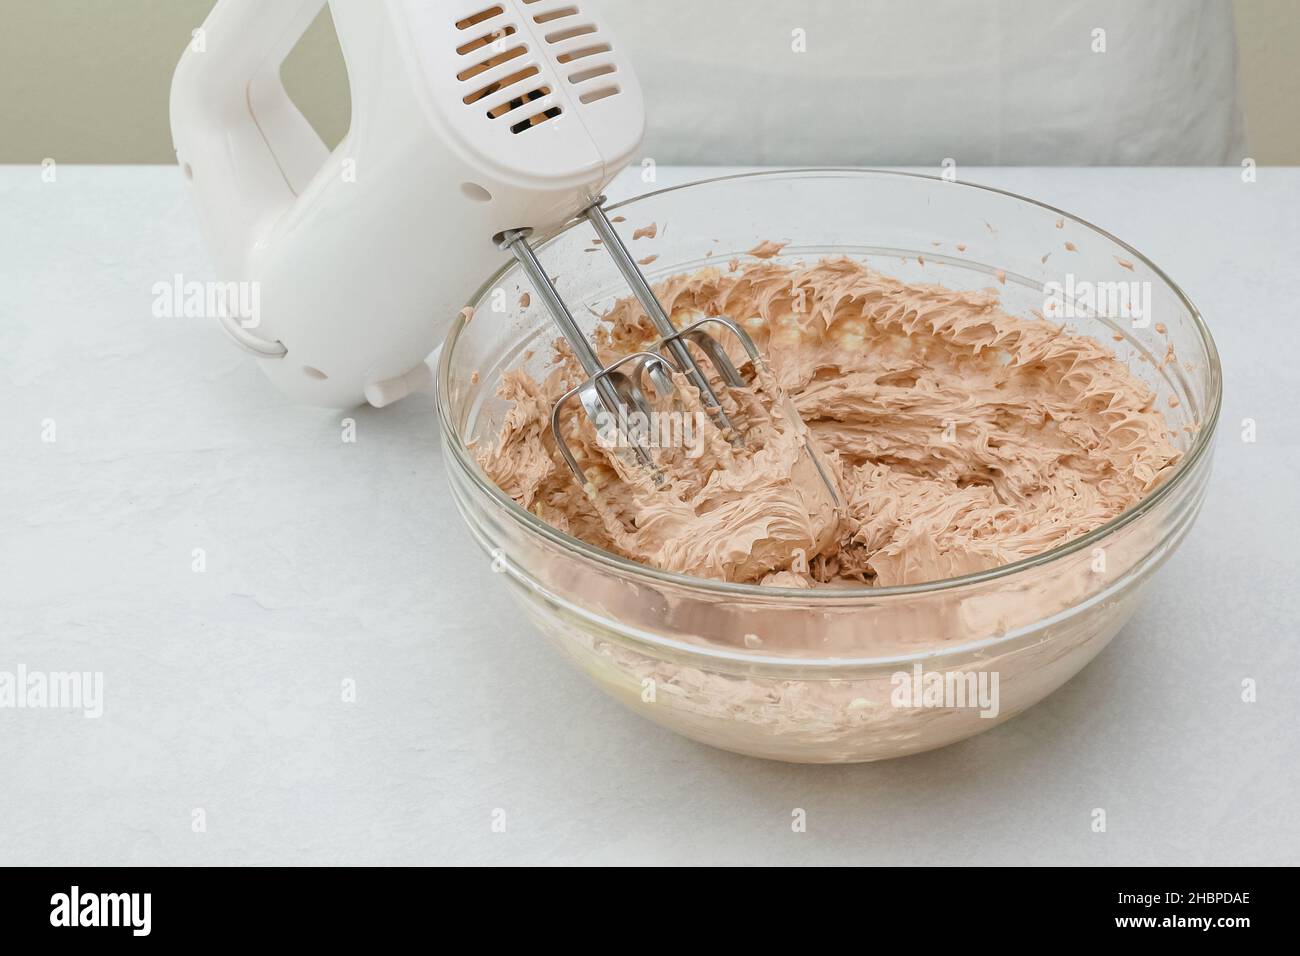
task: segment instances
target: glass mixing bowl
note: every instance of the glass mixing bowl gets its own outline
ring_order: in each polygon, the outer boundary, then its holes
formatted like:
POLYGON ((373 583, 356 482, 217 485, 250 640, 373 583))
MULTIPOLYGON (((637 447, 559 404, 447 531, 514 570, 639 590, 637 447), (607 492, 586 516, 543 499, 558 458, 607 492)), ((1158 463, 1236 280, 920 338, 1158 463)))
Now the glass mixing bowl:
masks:
MULTIPOLYGON (((507 406, 496 394, 503 372, 519 367, 543 370, 556 334, 542 308, 517 305, 529 286, 514 265, 492 277, 469 304, 475 314, 455 321, 441 353, 437 399, 450 486, 464 521, 537 627, 600 687, 638 713, 696 740, 732 751, 792 762, 872 761, 942 746, 991 728, 1044 698, 1085 666, 1130 618, 1144 584, 1186 535, 1205 496, 1221 396, 1220 365, 1210 333, 1182 291, 1145 257, 1116 238, 1064 212, 1006 192, 912 174, 830 169, 774 172, 721 178, 648 194, 611 209, 625 232, 657 222, 658 236, 633 243, 637 255, 658 255, 646 271, 652 280, 727 262, 766 239, 786 242, 778 261, 813 260, 832 254, 866 259, 874 269, 908 281, 936 282, 951 288, 995 288, 1013 316, 1044 310, 1046 283, 1062 283, 1078 316, 1064 323, 1113 347, 1151 388, 1184 455, 1173 475, 1136 506, 1090 533, 1031 559, 964 577, 902 587, 800 590, 723 583, 654 570, 598 549, 548 526, 501 492, 478 466, 471 446, 492 444, 507 406), (1139 283, 1151 306, 1145 318, 1112 318, 1088 307, 1081 283, 1139 283)), ((614 300, 629 295, 608 256, 593 253, 589 225, 572 225, 540 246, 539 254, 574 313, 589 329, 614 300)))

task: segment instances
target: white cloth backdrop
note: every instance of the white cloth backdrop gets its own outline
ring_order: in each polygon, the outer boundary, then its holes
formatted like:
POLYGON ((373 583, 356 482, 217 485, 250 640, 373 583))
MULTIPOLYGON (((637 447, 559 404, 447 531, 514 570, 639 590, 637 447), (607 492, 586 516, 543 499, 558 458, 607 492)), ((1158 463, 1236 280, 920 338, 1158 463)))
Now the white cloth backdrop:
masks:
POLYGON ((650 128, 645 153, 661 163, 935 165, 948 157, 960 164, 1127 165, 1237 164, 1247 155, 1237 97, 1235 27, 1229 0, 741 0, 603 0, 601 5, 636 65, 647 95, 650 128), (807 52, 794 52, 795 30, 804 30, 807 52), (1096 29, 1105 30, 1105 52, 1093 52, 1096 29))

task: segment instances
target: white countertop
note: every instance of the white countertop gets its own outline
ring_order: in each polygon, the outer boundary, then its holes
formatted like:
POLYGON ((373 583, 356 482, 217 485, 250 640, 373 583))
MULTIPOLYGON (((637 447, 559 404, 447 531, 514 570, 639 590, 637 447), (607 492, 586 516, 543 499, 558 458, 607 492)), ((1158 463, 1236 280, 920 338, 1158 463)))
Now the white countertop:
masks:
MULTIPOLYGON (((784 765, 717 752, 656 727, 604 697, 529 628, 462 527, 445 488, 431 395, 357 413, 358 442, 340 442, 338 413, 289 406, 209 320, 152 318, 152 285, 175 275, 212 277, 178 173, 170 168, 60 167, 52 185, 34 167, 0 168, 0 670, 102 671, 104 715, 0 708, 0 864, 405 863, 542 862, 1231 864, 1300 862, 1300 694, 1300 570, 1297 566, 1300 356, 1300 169, 1264 169, 1247 185, 1237 169, 961 169, 963 178, 1024 193, 1074 212, 1132 242, 1182 284, 1212 326, 1225 364, 1226 397, 1211 494, 1197 527, 1155 579, 1137 616, 1087 670, 1036 708, 996 729, 944 750, 880 764, 834 767, 784 765), (794 807, 807 810, 807 833, 791 832, 794 807), (1240 700, 1244 678, 1257 681, 1258 702, 1240 700), (1257 442, 1240 440, 1245 417, 1257 420, 1257 442), (1090 828, 1096 807, 1107 810, 1107 832, 1090 828), (192 571, 194 548, 205 550, 206 572, 192 571), (355 680, 356 702, 342 702, 343 681, 355 680), (492 832, 495 809, 505 810, 506 832, 492 832)), ((660 169, 660 186, 719 171, 660 169)), ((644 186, 625 178, 613 198, 644 186)))

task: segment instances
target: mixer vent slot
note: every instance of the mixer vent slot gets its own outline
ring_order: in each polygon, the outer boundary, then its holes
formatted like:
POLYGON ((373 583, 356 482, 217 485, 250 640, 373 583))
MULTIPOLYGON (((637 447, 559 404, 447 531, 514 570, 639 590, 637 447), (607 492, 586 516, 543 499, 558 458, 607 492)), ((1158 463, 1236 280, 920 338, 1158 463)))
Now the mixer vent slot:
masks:
MULTIPOLYGON (((611 46, 603 41, 595 24, 583 18, 576 4, 546 0, 550 5, 533 15, 533 21, 540 26, 552 28, 544 36, 546 43, 555 48, 554 54, 556 62, 561 65, 573 64, 574 68, 567 76, 568 84, 575 88, 580 102, 586 105, 617 94, 621 91, 617 81, 608 78, 617 72, 615 64, 601 55, 613 52, 611 46)), ((544 0, 524 0, 529 6, 544 0)))
POLYGON ((566 17, 577 15, 578 11, 575 6, 567 6, 561 8, 536 14, 533 18, 535 23, 543 24, 566 17))
POLYGON ((542 112, 533 115, 510 126, 511 132, 516 134, 524 132, 538 125, 561 115, 562 111, 558 105, 542 112))
POLYGON ((568 78, 570 82, 576 85, 597 77, 614 73, 617 70, 613 64, 604 64, 570 74, 568 78))
POLYGON ((463 101, 467 104, 472 104, 501 90, 508 89, 525 80, 539 75, 539 70, 534 66, 529 66, 476 90, 463 97, 463 101))
POLYGON ((574 26, 567 26, 547 34, 545 38, 548 43, 556 44, 575 38, 596 33, 596 26, 588 24, 574 26))
POLYGON ((498 16, 504 12, 502 6, 492 6, 477 13, 471 16, 456 22, 457 29, 461 30, 465 30, 498 16))
POLYGON ((584 104, 589 104, 615 95, 621 91, 617 85, 611 85, 602 87, 580 94, 579 100, 584 104))
POLYGON ((526 106, 551 95, 552 88, 544 83, 538 65, 527 62, 528 47, 517 40, 507 42, 507 38, 518 36, 518 29, 514 24, 493 22, 505 12, 502 6, 495 5, 456 22, 457 30, 474 30, 473 37, 457 47, 457 53, 463 57, 474 56, 469 65, 457 73, 458 80, 468 84, 477 79, 477 84, 470 86, 462 98, 466 105, 478 104, 488 118, 494 121, 506 116, 512 133, 522 132, 561 114, 560 107, 554 106, 522 119, 517 119, 526 106), (511 63, 510 72, 490 80, 485 74, 502 73, 497 68, 511 63))
POLYGON ((476 39, 457 47, 457 54, 465 55, 496 41, 515 34, 517 30, 512 26, 508 25, 504 27, 481 36, 476 39))
MULTIPOLYGON (((466 105, 478 104, 490 120, 505 118, 512 133, 522 133, 562 114, 562 107, 555 105, 524 117, 527 107, 552 95, 553 89, 544 82, 536 62, 528 62, 528 47, 518 40, 506 40, 519 35, 516 26, 499 22, 505 7, 496 4, 456 22, 457 30, 473 30, 471 38, 456 48, 463 58, 475 54, 477 60, 456 75, 464 84, 522 57, 509 74, 490 80, 485 76, 462 97, 466 105)), ((574 64, 567 76, 568 84, 574 88, 579 102, 585 105, 619 94, 620 88, 614 77, 618 68, 603 55, 613 52, 609 44, 602 41, 596 25, 582 17, 578 5, 560 0, 523 0, 527 5, 539 4, 541 8, 532 17, 534 23, 549 30, 543 35, 558 65, 574 64)))
POLYGON ((473 78, 493 68, 525 54, 527 52, 525 46, 519 45, 498 53, 494 53, 491 57, 457 73, 458 79, 465 81, 473 78))

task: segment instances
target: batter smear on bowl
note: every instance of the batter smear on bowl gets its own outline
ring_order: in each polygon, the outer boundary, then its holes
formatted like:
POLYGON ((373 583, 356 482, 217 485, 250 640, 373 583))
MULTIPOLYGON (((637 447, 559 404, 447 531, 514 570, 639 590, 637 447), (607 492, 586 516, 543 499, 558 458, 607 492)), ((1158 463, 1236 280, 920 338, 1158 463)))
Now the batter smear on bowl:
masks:
MULTIPOLYGON (((741 324, 765 353, 780 388, 794 402, 839 489, 842 508, 836 508, 793 426, 764 412, 763 393, 739 398, 738 418, 750 423, 743 446, 732 446, 705 415, 687 419, 698 434, 656 452, 664 482, 630 472, 577 410, 569 409, 562 425, 593 486, 584 493, 557 450, 550 429, 550 405, 584 375, 562 347, 543 382, 520 369, 505 375, 499 394, 511 404, 495 446, 477 451, 481 466, 503 491, 546 522, 582 540, 653 567, 709 578, 787 587, 915 585, 984 570, 1039 554, 1102 525, 1142 499, 1171 474, 1179 456, 1151 390, 1106 346, 1041 319, 1016 318, 1001 309, 995 291, 971 292, 904 283, 849 259, 836 257, 804 267, 769 261, 672 277, 655 288, 677 326, 708 315, 725 315, 741 324)), ((599 337, 603 358, 646 348, 657 338, 638 303, 622 299, 603 319, 599 337)))

